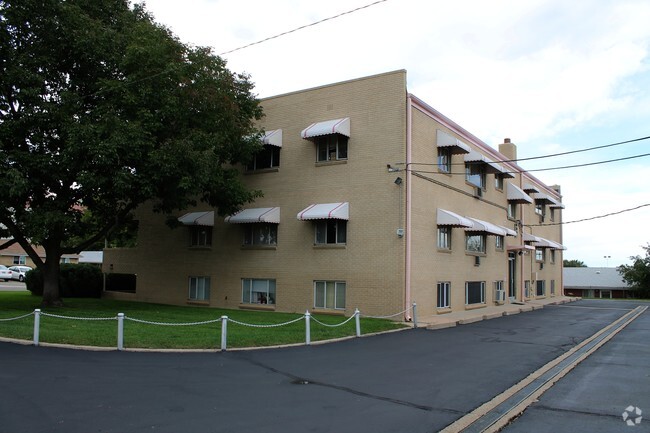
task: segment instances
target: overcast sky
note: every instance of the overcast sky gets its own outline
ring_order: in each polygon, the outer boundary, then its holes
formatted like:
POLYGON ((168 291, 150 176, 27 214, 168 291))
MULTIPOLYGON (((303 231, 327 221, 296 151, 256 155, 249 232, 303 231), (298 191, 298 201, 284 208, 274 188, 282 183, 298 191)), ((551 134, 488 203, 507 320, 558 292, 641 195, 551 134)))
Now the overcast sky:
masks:
MULTIPOLYGON (((430 0, 382 0, 366 8, 224 55, 231 71, 249 73, 258 96, 265 97, 399 69, 408 70, 408 90, 495 148, 507 136, 517 145, 519 158, 547 155, 650 136, 650 0, 524 0, 457 0, 450 2, 430 0)), ((183 42, 212 48, 217 55, 375 2, 371 0, 300 1, 296 0, 147 0, 147 8, 159 22, 169 27, 183 42)), ((586 167, 532 172, 548 185, 561 184, 565 206, 564 221, 574 221, 650 204, 650 156, 586 167)), ((629 262, 629 256, 645 254, 641 247, 650 242, 650 206, 593 221, 564 224, 565 259, 578 259, 590 266, 615 266, 629 262)), ((606 149, 520 162, 525 169, 533 170, 603 161, 650 153, 650 139, 606 149)))

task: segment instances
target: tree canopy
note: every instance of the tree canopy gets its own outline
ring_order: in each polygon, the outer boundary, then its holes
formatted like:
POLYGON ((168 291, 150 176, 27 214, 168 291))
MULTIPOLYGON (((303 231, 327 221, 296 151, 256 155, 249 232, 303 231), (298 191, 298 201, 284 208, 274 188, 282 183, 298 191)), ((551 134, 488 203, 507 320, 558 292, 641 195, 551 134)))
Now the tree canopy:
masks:
POLYGON ((235 164, 246 163, 259 148, 259 133, 254 122, 263 115, 248 76, 229 71, 224 60, 212 54, 209 48, 186 46, 167 29, 156 23, 141 5, 130 6, 128 0, 0 0, 0 232, 20 244, 45 275, 44 304, 60 302, 57 279, 59 258, 65 253, 76 253, 97 242, 130 219, 133 210, 144 202, 152 202, 155 210, 167 214, 184 209, 201 201, 217 209, 220 215, 231 213, 261 193, 244 188, 235 164), (31 245, 42 245, 46 251, 45 261, 36 254, 31 245))
POLYGON ((566 267, 587 267, 587 265, 582 261, 576 259, 566 260, 566 258, 563 262, 563 266, 566 267))
POLYGON ((638 256, 640 255, 629 257, 632 261, 632 265, 622 265, 617 268, 625 283, 626 283, 635 291, 637 296, 643 298, 650 298, 650 244, 649 244, 642 248, 645 250, 645 257, 638 256))

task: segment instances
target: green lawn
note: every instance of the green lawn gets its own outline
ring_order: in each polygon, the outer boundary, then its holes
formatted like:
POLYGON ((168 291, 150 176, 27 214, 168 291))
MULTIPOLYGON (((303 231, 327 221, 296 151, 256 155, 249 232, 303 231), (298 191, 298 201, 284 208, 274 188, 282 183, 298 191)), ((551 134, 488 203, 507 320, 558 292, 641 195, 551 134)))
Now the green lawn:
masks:
MULTIPOLYGON (((224 315, 239 322, 264 325, 284 323, 303 316, 298 314, 219 309, 204 307, 186 307, 102 299, 69 298, 64 300, 65 306, 41 310, 46 313, 69 317, 92 318, 114 318, 119 313, 124 313, 126 317, 154 322, 175 323, 201 322, 217 319, 224 315)), ((124 320, 124 348, 156 348, 209 349, 219 348, 221 339, 221 322, 190 326, 163 326, 147 324, 124 320)), ((74 344, 104 347, 117 347, 117 320, 94 321, 64 319, 42 315, 40 321, 40 342, 74 344)), ((305 342, 305 321, 301 320, 290 325, 267 328, 248 327, 228 322, 228 348, 269 346, 305 342)), ((0 292, 0 336, 29 340, 33 339, 34 315, 8 322, 1 319, 18 317, 40 308, 41 299, 28 292, 0 292)), ((353 319, 345 325, 333 328, 327 327, 311 321, 311 341, 317 341, 355 335, 355 321, 353 319)), ((387 320, 361 318, 361 334, 398 329, 405 325, 387 320)), ((312 316, 325 324, 338 324, 346 319, 338 316, 316 315, 312 316)))

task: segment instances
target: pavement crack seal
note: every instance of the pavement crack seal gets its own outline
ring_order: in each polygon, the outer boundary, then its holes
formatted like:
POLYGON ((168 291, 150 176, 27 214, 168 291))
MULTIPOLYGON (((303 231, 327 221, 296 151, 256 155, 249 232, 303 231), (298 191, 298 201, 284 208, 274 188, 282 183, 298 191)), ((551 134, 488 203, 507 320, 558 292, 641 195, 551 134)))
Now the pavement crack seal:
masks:
POLYGON ((446 408, 436 408, 390 397, 372 394, 344 386, 331 384, 307 378, 300 377, 284 371, 275 368, 249 358, 242 357, 243 360, 257 366, 272 372, 289 378, 292 384, 297 385, 307 385, 318 386, 337 390, 356 395, 362 397, 404 406, 429 412, 439 412, 457 414, 461 414, 464 412, 446 408))
POLYGON ((462 432, 466 433, 481 432, 497 432, 502 428, 512 419, 520 414, 558 381, 577 365, 597 350, 639 316, 647 310, 647 306, 639 306, 608 325, 562 355, 548 363, 512 387, 477 408, 443 429, 440 433, 462 432))

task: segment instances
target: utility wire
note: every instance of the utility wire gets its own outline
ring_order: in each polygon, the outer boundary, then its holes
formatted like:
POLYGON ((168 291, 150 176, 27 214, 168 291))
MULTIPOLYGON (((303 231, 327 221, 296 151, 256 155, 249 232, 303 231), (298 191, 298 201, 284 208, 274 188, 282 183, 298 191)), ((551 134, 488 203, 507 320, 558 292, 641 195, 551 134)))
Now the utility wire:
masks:
MULTIPOLYGON (((650 152, 645 154, 642 154, 608 160, 579 164, 546 168, 515 171, 505 171, 495 174, 514 174, 522 172, 523 173, 556 170, 572 168, 576 168, 597 165, 608 163, 616 162, 650 156, 650 152)), ((463 172, 429 171, 419 170, 411 168, 407 168, 406 171, 421 173, 432 174, 459 175, 467 175, 463 172)), ((467 162, 467 164, 480 164, 483 162, 477 161, 475 162, 467 162)), ((426 164, 429 165, 439 165, 437 164, 426 164)))
MULTIPOLYGON (((612 147, 650 139, 650 136, 637 138, 628 140, 609 144, 580 149, 564 152, 552 154, 536 156, 516 159, 496 160, 491 162, 498 163, 517 163, 520 161, 524 161, 547 158, 572 154, 612 147)), ((435 163, 424 163, 412 162, 411 165, 428 165, 435 166, 439 164, 435 163)), ((464 165, 464 163, 452 163, 449 165, 464 165)), ((401 163, 402 166, 405 163, 401 163)))
POLYGON ((328 21, 333 20, 352 13, 371 7, 389 0, 378 0, 378 1, 343 12, 333 16, 328 17, 312 23, 295 28, 291 30, 280 33, 252 43, 247 44, 243 46, 220 53, 219 56, 222 56, 256 45, 293 33, 322 23, 328 21))
POLYGON ((650 202, 645 204, 641 205, 635 207, 622 210, 601 215, 577 220, 562 222, 551 223, 535 224, 525 224, 526 227, 530 227, 553 226, 562 225, 583 222, 592 220, 599 219, 624 213, 632 211, 637 210, 644 207, 650 206, 650 202))

